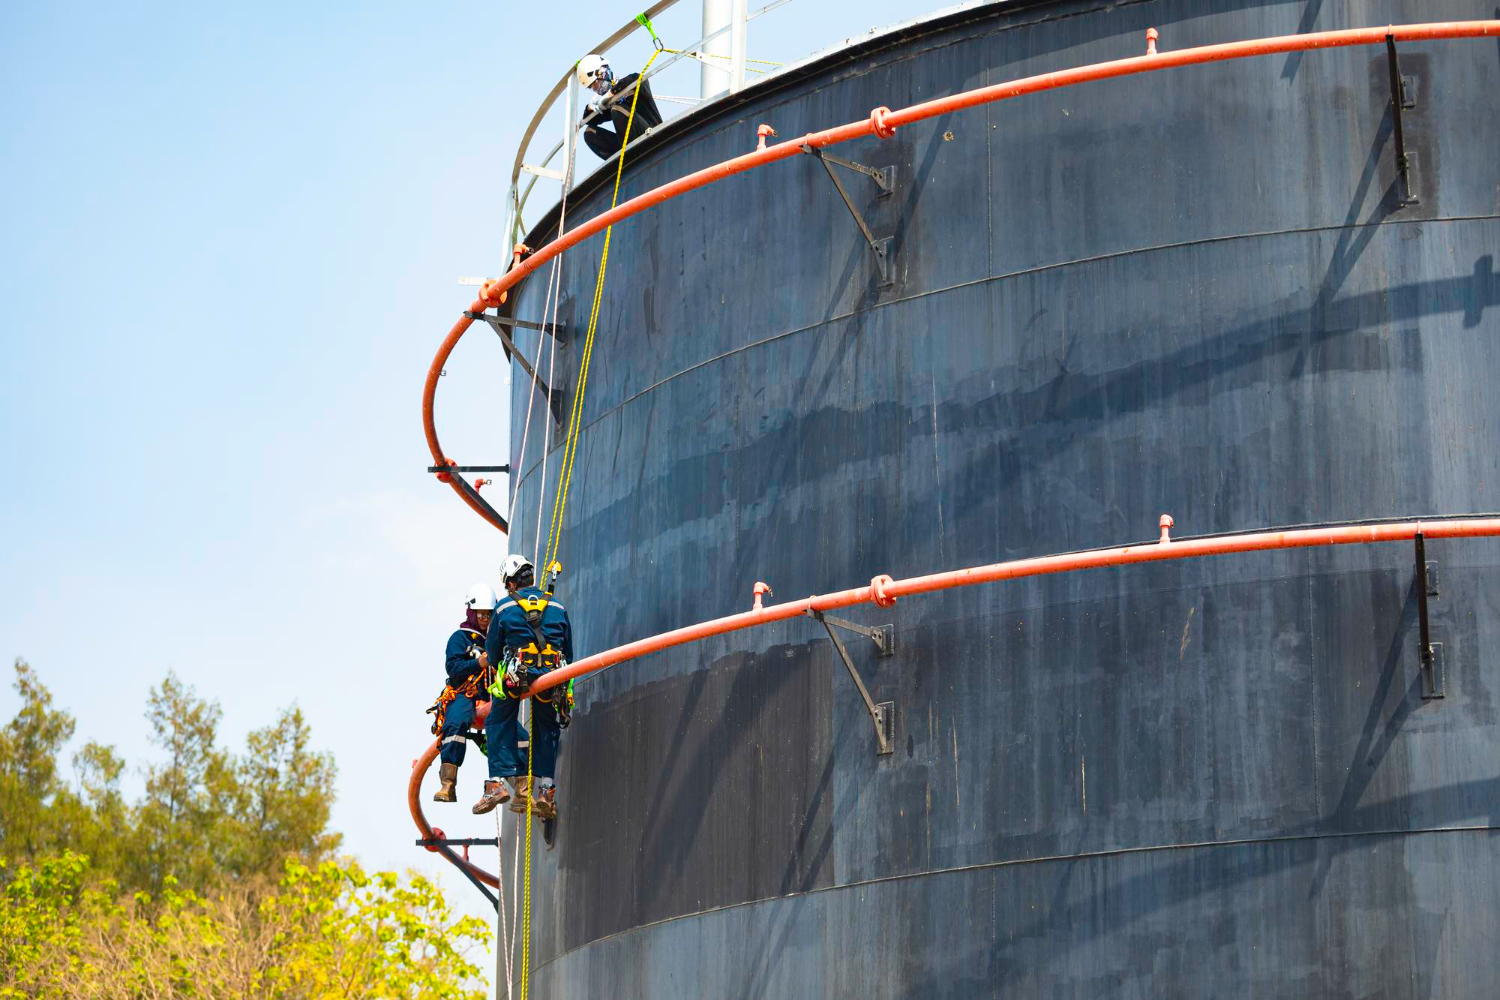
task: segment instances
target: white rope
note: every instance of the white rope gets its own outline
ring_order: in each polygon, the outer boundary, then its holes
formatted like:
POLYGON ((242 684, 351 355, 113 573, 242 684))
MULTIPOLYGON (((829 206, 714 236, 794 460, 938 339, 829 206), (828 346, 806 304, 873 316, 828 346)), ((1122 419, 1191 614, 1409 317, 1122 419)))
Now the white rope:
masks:
MULTIPOLYGON (((533 566, 540 557, 540 531, 547 493, 546 471, 552 445, 553 426, 550 420, 546 422, 546 438, 543 443, 543 458, 538 490, 537 524, 534 539, 533 566)), ((547 383, 549 387, 555 386, 556 316, 558 303, 554 303, 551 344, 549 352, 549 374, 547 383)), ((546 569, 541 567, 537 571, 538 582, 545 579, 546 569)), ((562 216, 560 213, 559 235, 562 231, 562 216)))
MULTIPOLYGON (((524 470, 527 444, 539 377, 540 366, 539 362, 533 366, 532 379, 519 457, 513 477, 511 499, 509 509, 514 516, 524 470)), ((560 252, 552 261, 542 316, 544 328, 549 326, 549 311, 550 315, 550 338, 552 342, 552 351, 555 358, 556 328, 556 318, 560 305, 560 263, 563 256, 560 252)), ((565 178, 560 206, 558 238, 562 236, 566 213, 568 182, 565 178)), ((545 496, 545 481, 546 443, 544 440, 544 460, 541 490, 545 496)), ((541 336, 549 334, 544 330, 539 336, 538 348, 541 342, 541 336)), ((549 371, 549 388, 552 383, 553 373, 549 371)), ((547 409, 550 416, 551 409, 549 397, 547 409)), ((534 551, 533 564, 537 557, 534 551)))
MULTIPOLYGON (((512 913, 519 914, 519 861, 520 847, 519 824, 513 838, 514 844, 513 855, 512 906, 512 913)), ((515 948, 518 943, 519 933, 515 933, 512 937, 510 944, 510 952, 512 961, 515 955, 515 948)))
MULTIPOLYGON (((513 477, 510 505, 508 509, 513 512, 515 509, 525 465, 526 450, 539 376, 540 366, 534 364, 519 459, 515 467, 517 471, 513 477)), ((559 266, 562 255, 560 254, 553 258, 542 315, 544 328, 550 311, 553 317, 552 335, 555 340, 555 318, 557 307, 553 297, 560 283, 559 274, 559 266)), ((565 211, 566 194, 564 194, 564 211, 565 211)), ((540 339, 543 334, 539 334, 539 347, 540 339)), ((548 409, 550 413, 550 398, 548 409)))
MULTIPOLYGON (((513 837, 514 844, 513 855, 512 902, 512 912, 519 917, 519 856, 521 848, 520 821, 520 814, 517 814, 516 828, 513 837)), ((517 932, 512 937, 509 951, 513 960, 515 949, 519 942, 519 926, 517 932)), ((531 727, 528 720, 527 728, 528 736, 527 754, 531 753, 531 727)), ((525 703, 529 712, 530 700, 525 703)))
POLYGON ((511 936, 508 932, 504 897, 503 858, 503 845, 501 823, 502 809, 496 808, 495 813, 496 836, 498 859, 498 888, 497 897, 500 920, 500 949, 502 950, 505 964, 506 992, 508 1000, 512 995, 512 983, 511 936))

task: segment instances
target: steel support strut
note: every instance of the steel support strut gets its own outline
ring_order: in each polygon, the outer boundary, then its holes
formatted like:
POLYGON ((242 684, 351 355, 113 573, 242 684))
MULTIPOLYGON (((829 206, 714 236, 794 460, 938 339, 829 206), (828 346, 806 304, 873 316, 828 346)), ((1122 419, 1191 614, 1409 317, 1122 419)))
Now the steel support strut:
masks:
MULTIPOLYGON (((485 321, 495 331, 508 355, 514 357, 529 378, 533 380, 548 401, 548 406, 558 426, 562 427, 561 396, 553 392, 532 365, 517 348, 505 327, 506 324, 516 322, 486 313, 476 313, 466 311, 464 315, 469 318, 485 321)), ((539 325, 527 323, 527 327, 540 329, 539 325)))
POLYGON ((430 473, 450 473, 454 472, 475 473, 509 473, 511 467, 507 464, 495 466, 429 466, 426 471, 430 473))
POLYGON ((877 657, 887 657, 893 655, 895 651, 894 626, 889 624, 881 626, 866 626, 824 613, 815 613, 809 609, 808 616, 817 618, 826 625, 829 625, 865 636, 873 642, 877 650, 877 657))
POLYGON ((1415 101, 1411 99, 1405 80, 1400 71, 1399 59, 1393 34, 1386 34, 1386 43, 1390 82, 1392 117, 1396 164, 1401 184, 1399 206, 1415 204, 1420 200, 1413 194, 1411 158, 1404 141, 1403 110, 1415 108, 1415 101))
POLYGON ((879 630, 866 628, 844 620, 830 617, 815 609, 808 609, 806 613, 823 624, 837 652, 853 681, 874 725, 878 744, 877 755, 884 755, 893 753, 894 703, 875 704, 854 664, 842 640, 834 629, 835 625, 868 635, 882 651, 881 655, 891 655, 886 650, 883 638, 875 638, 879 630))
POLYGON ((554 324, 545 324, 499 315, 483 314, 475 314, 469 317, 484 320, 492 326, 499 325, 507 327, 527 329, 544 333, 560 341, 566 339, 567 324, 562 322, 554 324))
POLYGON ((881 287, 894 283, 889 271, 890 264, 889 256, 892 237, 876 239, 833 168, 837 165, 862 174, 874 180, 879 189, 878 198, 890 195, 894 189, 895 167, 874 168, 837 157, 809 144, 804 144, 800 147, 803 152, 819 159, 840 196, 873 252, 881 287))
POLYGON ((1442 645, 1431 643, 1428 598, 1437 595, 1436 566, 1428 563, 1425 554, 1425 541, 1423 533, 1419 531, 1414 535, 1415 575, 1414 587, 1418 604, 1419 632, 1419 651, 1422 676, 1422 699, 1445 698, 1442 664, 1442 645))

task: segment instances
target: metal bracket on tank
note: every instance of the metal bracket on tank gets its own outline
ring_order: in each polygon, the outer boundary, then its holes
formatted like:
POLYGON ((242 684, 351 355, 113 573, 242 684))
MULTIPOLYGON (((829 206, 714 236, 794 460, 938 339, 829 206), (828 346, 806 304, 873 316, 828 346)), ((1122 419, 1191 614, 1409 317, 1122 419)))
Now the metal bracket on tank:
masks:
MULTIPOLYGON (((430 851, 445 854, 459 869, 462 873, 499 913, 500 907, 500 900, 463 865, 459 864, 451 848, 459 845, 463 851, 463 861, 468 862, 469 846, 499 846, 499 838, 448 838, 444 836, 437 836, 430 839, 419 839, 415 841, 416 846, 423 847, 430 851)), ((440 830, 435 829, 434 833, 441 834, 440 830)))
POLYGON ((1415 108, 1415 101, 1410 94, 1415 90, 1414 81, 1409 87, 1408 78, 1402 77, 1394 36, 1387 34, 1386 42, 1390 81, 1393 134, 1395 146, 1396 165, 1402 186, 1400 207, 1419 203, 1419 199, 1413 194, 1412 169, 1412 156, 1407 152, 1404 139, 1403 110, 1415 108))
POLYGON ((874 168, 829 154, 819 148, 804 144, 800 147, 803 152, 819 159, 841 198, 850 212, 873 253, 881 287, 893 284, 894 279, 890 271, 890 251, 891 237, 876 239, 833 168, 837 165, 869 177, 874 181, 879 189, 877 197, 886 197, 893 193, 896 173, 895 165, 882 168, 874 168))
POLYGON ((1422 699, 1445 698, 1443 668, 1442 644, 1432 642, 1430 636, 1428 598, 1439 596, 1437 581, 1437 563, 1426 561, 1424 535, 1419 531, 1414 535, 1415 565, 1416 570, 1414 587, 1418 603, 1419 629, 1419 651, 1422 675, 1422 699))
POLYGON ((511 467, 507 464, 495 466, 428 466, 426 472, 431 473, 509 473, 511 467))
POLYGON ((419 847, 440 846, 497 846, 499 841, 495 838, 433 838, 429 839, 417 839, 414 844, 419 847))
POLYGON ((876 705, 856 668, 842 640, 834 630, 837 627, 865 635, 875 643, 879 656, 889 656, 894 654, 894 625, 874 627, 864 626, 825 614, 815 609, 809 609, 804 613, 823 624, 836 650, 853 681, 873 722, 877 739, 877 755, 892 754, 894 747, 894 703, 888 702, 876 705))
POLYGON ((539 375, 531 364, 520 352, 511 338, 506 326, 522 326, 529 329, 543 329, 540 324, 491 315, 486 312, 476 313, 466 310, 463 314, 468 319, 485 321, 496 332, 508 357, 514 357, 529 378, 535 381, 537 386, 548 400, 550 410, 559 428, 563 423, 561 394, 553 391, 539 375))

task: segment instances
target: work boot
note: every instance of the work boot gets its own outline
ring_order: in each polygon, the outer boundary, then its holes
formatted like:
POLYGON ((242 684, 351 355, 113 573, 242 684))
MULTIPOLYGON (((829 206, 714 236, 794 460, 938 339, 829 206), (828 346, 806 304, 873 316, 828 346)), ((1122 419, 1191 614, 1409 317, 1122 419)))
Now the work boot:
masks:
POLYGON ((545 820, 552 820, 557 818, 556 793, 555 785, 544 785, 539 790, 533 802, 533 812, 545 820))
POLYGON ((457 765, 449 763, 442 763, 440 767, 440 787, 433 797, 433 801, 451 803, 456 801, 456 784, 458 773, 457 765))
POLYGON ((473 814, 480 815, 486 814, 510 800, 511 794, 501 779, 495 778, 488 778, 484 784, 484 794, 472 809, 473 814))
POLYGON ((518 776, 511 779, 514 791, 514 795, 510 804, 510 811, 519 814, 526 812, 530 801, 530 779, 523 776, 518 776))

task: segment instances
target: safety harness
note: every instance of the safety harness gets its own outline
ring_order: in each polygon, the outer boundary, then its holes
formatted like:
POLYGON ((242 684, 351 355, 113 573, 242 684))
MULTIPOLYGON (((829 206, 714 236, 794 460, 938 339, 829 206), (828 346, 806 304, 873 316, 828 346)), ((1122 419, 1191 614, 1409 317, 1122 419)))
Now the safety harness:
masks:
MULTIPOLYGON (((446 711, 459 694, 474 700, 481 692, 487 690, 494 678, 495 671, 492 665, 473 672, 455 688, 451 682, 446 683, 436 700, 425 712, 434 716, 431 731, 434 736, 439 735, 444 727, 446 720, 446 711)), ((472 645, 483 645, 484 636, 472 629, 463 626, 462 630, 468 636, 472 645)))
MULTIPOLYGON (((544 635, 540 627, 543 614, 550 603, 550 596, 523 597, 518 595, 514 599, 524 616, 534 640, 517 650, 506 647, 506 671, 487 689, 494 697, 519 699, 525 696, 532 678, 566 664, 566 660, 544 635)), ((562 690, 562 697, 554 698, 555 689, 533 696, 538 700, 552 705, 560 727, 565 728, 569 725, 574 701, 572 680, 562 690)))

